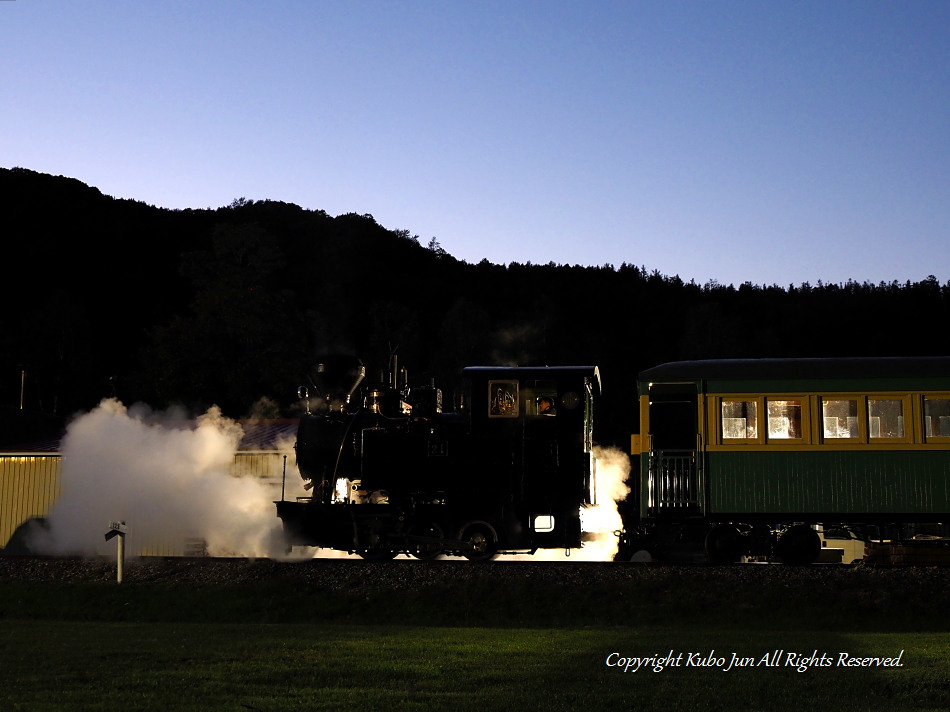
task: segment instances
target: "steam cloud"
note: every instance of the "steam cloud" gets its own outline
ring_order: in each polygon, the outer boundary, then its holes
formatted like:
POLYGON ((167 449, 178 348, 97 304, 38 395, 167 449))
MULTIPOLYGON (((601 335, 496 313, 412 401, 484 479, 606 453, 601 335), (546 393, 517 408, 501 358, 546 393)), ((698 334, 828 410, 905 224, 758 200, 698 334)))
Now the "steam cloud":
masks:
POLYGON ((114 544, 106 545, 103 536, 110 521, 126 521, 129 529, 127 546, 130 552, 169 543, 181 544, 187 536, 205 540, 209 555, 265 556, 280 552, 279 522, 274 513, 272 486, 256 477, 234 477, 230 471, 242 432, 239 424, 222 416, 215 407, 186 427, 179 421, 157 419, 145 409, 128 409, 116 400, 103 400, 97 408, 71 422, 64 440, 60 495, 49 512, 49 529, 34 546, 49 553, 87 555, 114 551, 114 544))
POLYGON ((612 560, 617 551, 619 539, 615 534, 624 527, 617 505, 628 496, 630 489, 626 482, 630 474, 630 459, 624 452, 615 448, 594 447, 593 452, 595 460, 595 487, 596 505, 581 511, 582 529, 587 532, 598 534, 597 541, 586 543, 582 551, 599 558, 589 558, 585 556, 585 560, 612 560))

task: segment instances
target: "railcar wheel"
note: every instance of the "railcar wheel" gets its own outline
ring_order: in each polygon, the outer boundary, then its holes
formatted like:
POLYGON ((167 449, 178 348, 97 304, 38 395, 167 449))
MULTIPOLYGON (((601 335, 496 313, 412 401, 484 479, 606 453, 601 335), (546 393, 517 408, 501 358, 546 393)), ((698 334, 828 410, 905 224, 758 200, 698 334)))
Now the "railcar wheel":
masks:
MULTIPOLYGON (((413 544, 412 556, 420 560, 426 561, 436 559, 442 552, 442 546, 441 542, 434 542, 422 541, 413 544)), ((442 540, 444 537, 441 527, 435 523, 423 523, 413 524, 410 528, 408 534, 411 537, 423 537, 427 539, 435 539, 442 540)))
POLYGON ((741 535, 736 527, 731 524, 714 524, 707 534, 705 541, 705 549, 708 559, 712 562, 720 564, 731 563, 738 561, 742 554, 742 542, 741 535))
POLYGON ((460 540, 468 545, 462 555, 471 561, 486 561, 491 559, 497 554, 498 546, 495 532, 487 523, 472 523, 465 528, 460 540))
POLYGON ((783 533, 775 545, 775 552, 784 563, 790 565, 808 565, 817 561, 821 551, 821 541, 817 532, 807 525, 802 524, 792 526, 783 533))

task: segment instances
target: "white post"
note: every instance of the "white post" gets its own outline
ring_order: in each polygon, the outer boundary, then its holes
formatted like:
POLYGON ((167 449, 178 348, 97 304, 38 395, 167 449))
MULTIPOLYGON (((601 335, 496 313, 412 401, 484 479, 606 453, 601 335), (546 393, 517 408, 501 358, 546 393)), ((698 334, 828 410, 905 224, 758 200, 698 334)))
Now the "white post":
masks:
POLYGON ((109 523, 109 530, 105 535, 106 541, 114 537, 118 537, 117 548, 117 583, 121 583, 123 579, 125 551, 125 536, 128 530, 126 523, 123 521, 119 522, 113 521, 109 523))
POLYGON ((123 579, 125 551, 125 534, 121 533, 117 538, 118 539, 117 548, 117 583, 121 584, 123 579))

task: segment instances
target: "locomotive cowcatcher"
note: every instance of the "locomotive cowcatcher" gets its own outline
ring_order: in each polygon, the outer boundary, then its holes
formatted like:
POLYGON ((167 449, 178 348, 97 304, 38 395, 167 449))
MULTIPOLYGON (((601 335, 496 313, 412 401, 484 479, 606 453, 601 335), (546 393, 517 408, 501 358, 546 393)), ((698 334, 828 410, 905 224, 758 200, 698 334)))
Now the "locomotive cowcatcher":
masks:
POLYGON ((409 388, 396 368, 381 382, 361 387, 366 371, 356 359, 329 359, 315 367, 311 380, 321 395, 320 407, 311 412, 308 389, 301 388, 301 396, 308 400, 307 412, 300 420, 295 448, 299 472, 313 496, 275 502, 288 545, 319 547, 354 553, 371 560, 387 560, 403 552, 424 560, 446 554, 484 561, 500 553, 533 553, 539 549, 570 549, 582 546, 581 509, 595 502, 592 448, 594 403, 600 394, 600 376, 597 367, 472 367, 464 369, 454 412, 443 412, 442 392, 433 385, 409 388))

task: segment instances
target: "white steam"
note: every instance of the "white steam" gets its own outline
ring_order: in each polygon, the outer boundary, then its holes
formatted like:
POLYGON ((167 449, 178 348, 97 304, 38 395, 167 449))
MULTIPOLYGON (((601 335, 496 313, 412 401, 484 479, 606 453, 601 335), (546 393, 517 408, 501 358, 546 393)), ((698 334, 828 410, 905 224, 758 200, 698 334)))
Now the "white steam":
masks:
POLYGON ((242 431, 239 424, 222 416, 214 407, 195 422, 156 420, 146 410, 130 410, 116 400, 104 400, 97 408, 70 423, 62 448, 61 493, 49 512, 49 532, 35 545, 48 553, 89 555, 115 552, 115 544, 103 538, 110 521, 126 521, 128 528, 127 551, 133 553, 170 547, 180 549, 186 540, 203 540, 209 555, 267 556, 280 547, 279 524, 274 509, 274 485, 259 477, 235 477, 231 470, 242 431))
POLYGON ((595 487, 595 505, 581 510, 582 531, 598 536, 594 541, 585 542, 584 546, 579 553, 583 560, 612 561, 620 542, 617 533, 623 529, 623 523, 617 505, 628 497, 630 489, 626 482, 630 474, 630 460, 627 454, 620 450, 613 448, 595 447, 593 451, 595 487))

